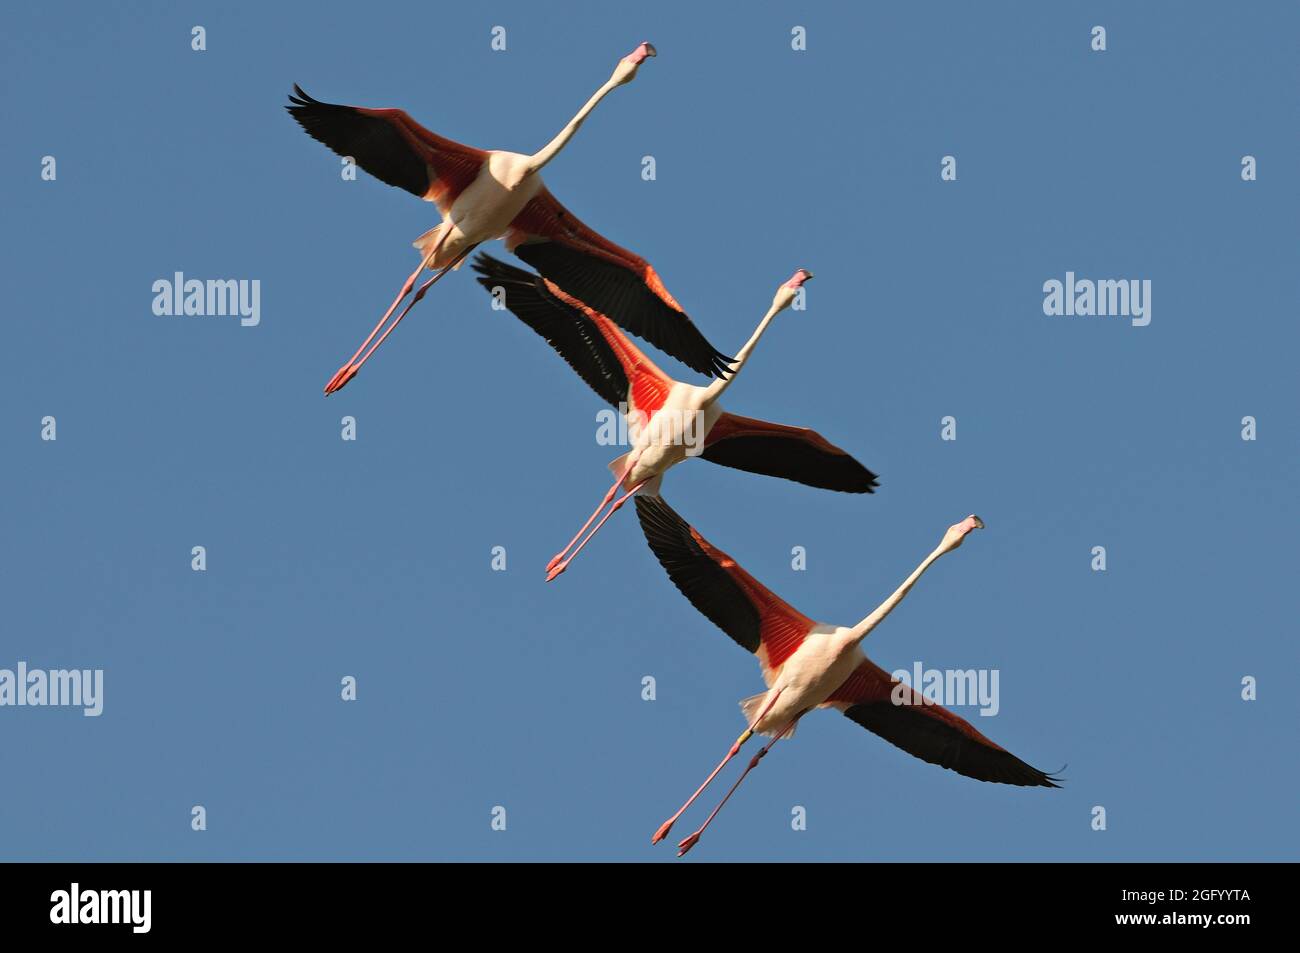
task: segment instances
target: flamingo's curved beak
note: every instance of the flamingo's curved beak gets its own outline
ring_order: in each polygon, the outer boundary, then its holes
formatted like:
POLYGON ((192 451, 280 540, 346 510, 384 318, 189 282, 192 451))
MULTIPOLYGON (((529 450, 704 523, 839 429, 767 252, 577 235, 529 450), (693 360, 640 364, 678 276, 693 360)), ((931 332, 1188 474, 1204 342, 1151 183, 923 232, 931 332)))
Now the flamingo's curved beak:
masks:
POLYGON ((634 66, 638 66, 647 58, 657 56, 657 52, 654 46, 648 42, 642 42, 638 47, 624 58, 624 60, 634 66))
POLYGON ((944 552, 949 552, 961 546, 965 539, 973 530, 986 528, 984 522, 977 516, 972 514, 960 522, 950 527, 946 533, 941 543, 941 547, 944 552))
POLYGON ((785 286, 795 289, 800 288, 806 281, 811 280, 814 276, 812 272, 806 269, 800 268, 794 274, 785 286))

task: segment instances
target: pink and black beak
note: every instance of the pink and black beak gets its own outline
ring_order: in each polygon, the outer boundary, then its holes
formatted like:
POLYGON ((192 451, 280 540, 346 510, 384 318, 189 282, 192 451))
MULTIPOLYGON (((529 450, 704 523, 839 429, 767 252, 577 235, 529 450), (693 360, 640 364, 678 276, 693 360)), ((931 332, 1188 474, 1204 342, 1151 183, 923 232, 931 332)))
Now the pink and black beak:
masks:
POLYGON ((657 56, 657 52, 654 46, 648 42, 642 42, 638 47, 624 58, 624 60, 634 66, 639 66, 645 59, 657 56))
POLYGON ((807 281, 814 277, 813 273, 800 267, 786 284, 786 287, 798 290, 807 281))

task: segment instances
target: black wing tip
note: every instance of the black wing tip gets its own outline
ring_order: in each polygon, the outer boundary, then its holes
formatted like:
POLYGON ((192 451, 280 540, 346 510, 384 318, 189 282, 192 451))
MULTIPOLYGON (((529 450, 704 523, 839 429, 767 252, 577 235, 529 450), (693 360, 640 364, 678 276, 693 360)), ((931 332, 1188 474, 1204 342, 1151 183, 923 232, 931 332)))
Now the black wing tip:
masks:
POLYGON ((513 280, 533 282, 536 277, 533 273, 520 269, 485 252, 480 251, 471 262, 471 269, 481 275, 495 275, 513 280))
MULTIPOLYGON (((1026 787, 1062 788, 1064 780, 1059 774, 1064 768, 1051 772, 1045 772, 1030 765, 1004 749, 1000 749, 1009 762, 1000 774, 1002 776, 976 777, 977 780, 988 781, 1026 787)), ((964 774, 957 766, 947 766, 952 770, 964 774)))
POLYGON ((489 281, 495 277, 501 274, 501 267, 504 263, 484 252, 481 252, 470 261, 471 270, 479 276, 476 280, 484 287, 490 289, 489 281))
POLYGON ((289 104, 284 107, 301 127, 311 136, 321 141, 319 136, 312 128, 314 121, 319 119, 321 107, 325 105, 314 99, 304 91, 296 82, 293 86, 294 93, 289 96, 289 104))
MULTIPOLYGON (((702 345, 695 355, 685 350, 676 353, 668 348, 665 342, 654 339, 647 334, 629 327, 621 321, 615 322, 638 337, 668 354, 690 369, 711 379, 728 379, 732 374, 731 365, 736 361, 713 348, 693 324, 688 325, 691 333, 697 336, 702 345)), ((683 313, 682 317, 689 321, 683 313)), ((614 315, 606 315, 612 319, 614 315)))
POLYGON ((1045 772, 1031 768, 1037 777, 1036 786, 1040 786, 1057 789, 1062 789, 1067 779, 1063 778, 1063 773, 1069 765, 1063 765, 1061 768, 1051 772, 1045 772))
POLYGON ((339 114, 352 111, 352 107, 323 102, 307 94, 296 82, 293 86, 293 93, 289 95, 289 105, 284 106, 312 137, 324 142, 312 127, 335 117, 339 114))
MULTIPOLYGON (((886 701, 868 701, 849 705, 842 711, 848 718, 910 756, 980 782, 1025 787, 1062 788, 1064 780, 1060 775, 1064 768, 1050 773, 1039 770, 980 735, 972 737, 948 722, 929 719, 917 722, 915 716, 923 710, 908 707, 904 709, 886 701)), ((958 716, 958 721, 971 728, 969 724, 958 716)))
POLYGON ((998 782, 1027 787, 1041 787, 1055 789, 1061 789, 1065 779, 1059 776, 1059 772, 1044 772, 1016 758, 1017 770, 1015 777, 990 779, 998 782))
POLYGON ((481 251, 470 263, 478 284, 495 298, 498 288, 504 293, 502 303, 506 309, 544 339, 566 364, 603 400, 616 406, 627 399, 626 376, 613 350, 580 310, 554 295, 540 275, 503 261, 481 251))
POLYGON ((519 244, 513 253, 567 293, 608 318, 635 336, 660 349, 692 370, 709 378, 726 378, 734 361, 711 345, 684 310, 671 306, 648 287, 639 275, 625 265, 604 261, 556 239, 519 244))
POLYGON ((716 464, 789 481, 816 489, 851 494, 873 494, 879 486, 878 476, 844 451, 834 447, 824 448, 811 441, 795 441, 805 452, 818 454, 815 461, 804 459, 799 464, 783 471, 778 468, 765 468, 753 460, 754 447, 738 449, 737 443, 751 443, 770 439, 781 440, 780 436, 762 435, 739 436, 728 435, 707 446, 703 455, 704 459, 716 464), (741 456, 732 456, 733 451, 741 456), (747 448, 749 456, 744 455, 747 448))
POLYGON ((862 466, 863 473, 858 484, 850 492, 873 494, 880 485, 878 477, 875 473, 862 466))
POLYGON ((1024 787, 1040 787, 1060 789, 1064 781, 1059 772, 1045 772, 1032 766, 1005 749, 997 748, 999 765, 990 764, 977 774, 971 766, 955 763, 941 765, 946 768, 964 776, 987 783, 998 783, 1024 787))
POLYGON ((291 110, 308 108, 314 106, 324 105, 316 100, 304 91, 299 84, 293 83, 293 91, 288 97, 292 105, 285 108, 291 110))
POLYGON ((845 493, 873 495, 875 491, 880 485, 877 475, 850 457, 849 459, 855 464, 859 471, 850 475, 839 485, 828 485, 817 487, 845 493))
POLYGON ((956 765, 941 765, 955 773, 986 783, 997 783, 1023 787, 1041 787, 1053 789, 1061 789, 1065 779, 1059 776, 1059 772, 1045 772, 1030 765, 1008 752, 1002 751, 1012 762, 999 771, 989 771, 982 775, 972 773, 956 765))
POLYGON ((696 368, 699 372, 716 378, 725 380, 731 376, 731 365, 735 363, 735 357, 729 357, 714 349, 713 354, 708 363, 707 369, 696 368))
POLYGON ((676 589, 702 614, 740 646, 752 654, 759 651, 762 643, 760 615, 752 600, 714 559, 704 551, 694 530, 660 497, 636 496, 637 512, 648 546, 676 589))
POLYGON ((522 301, 538 302, 542 300, 542 294, 537 284, 538 276, 533 273, 521 269, 481 251, 470 263, 470 267, 477 274, 475 280, 485 289, 491 292, 495 287, 507 285, 512 286, 515 290, 513 294, 506 297, 506 307, 513 312, 518 313, 511 305, 512 299, 517 305, 522 301), (520 292, 532 298, 519 298, 520 292))

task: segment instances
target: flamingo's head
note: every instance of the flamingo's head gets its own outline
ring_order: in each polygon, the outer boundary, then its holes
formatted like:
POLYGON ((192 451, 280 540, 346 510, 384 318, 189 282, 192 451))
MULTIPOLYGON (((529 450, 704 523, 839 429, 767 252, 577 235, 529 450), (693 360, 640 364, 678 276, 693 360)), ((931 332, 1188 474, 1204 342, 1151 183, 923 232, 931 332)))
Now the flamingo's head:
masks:
POLYGON ((962 521, 949 527, 941 543, 941 549, 945 552, 949 552, 959 547, 970 532, 976 529, 983 529, 985 524, 978 516, 972 514, 962 521))
POLYGON ((806 269, 801 268, 796 270, 790 279, 779 287, 774 298, 774 308, 778 311, 790 306, 795 299, 799 290, 806 281, 810 280, 814 277, 812 272, 806 269))
POLYGON ((616 83, 620 85, 630 82, 636 75, 638 68, 646 59, 658 55, 655 48, 650 42, 642 42, 637 48, 620 60, 616 67, 613 78, 616 83))

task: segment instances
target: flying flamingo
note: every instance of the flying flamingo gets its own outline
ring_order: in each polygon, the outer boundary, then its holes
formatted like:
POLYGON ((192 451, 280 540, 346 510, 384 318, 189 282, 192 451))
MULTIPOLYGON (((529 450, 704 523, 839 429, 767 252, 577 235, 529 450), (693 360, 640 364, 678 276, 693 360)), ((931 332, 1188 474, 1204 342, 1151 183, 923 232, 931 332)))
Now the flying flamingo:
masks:
POLYGON ((748 726, 693 796, 654 833, 652 844, 665 838, 675 823, 755 733, 770 736, 701 827, 679 843, 679 857, 692 848, 740 784, 780 738, 793 736, 797 721, 814 708, 832 707, 911 755, 975 779, 1024 786, 1058 787, 1057 779, 1025 763, 985 737, 968 722, 892 678, 863 655, 859 645, 902 600, 920 577, 939 557, 958 548, 969 533, 985 525, 974 514, 949 528, 936 548, 888 599, 852 628, 815 622, 781 600, 692 528, 658 496, 638 495, 635 504, 647 542, 675 585, 694 606, 735 641, 757 656, 768 691, 740 701, 748 726))
POLYGON ((731 364, 728 375, 704 387, 671 380, 628 339, 609 318, 548 280, 481 253, 472 264, 481 284, 488 289, 502 288, 506 307, 548 341, 601 398, 626 409, 634 448, 609 464, 616 479, 599 506, 567 546, 547 564, 548 582, 560 575, 598 530, 638 489, 655 490, 666 470, 689 457, 688 444, 704 447, 699 455, 713 463, 833 490, 872 493, 877 483, 874 473, 811 429, 785 426, 723 412, 718 399, 732 383, 775 316, 791 304, 799 287, 813 275, 801 268, 777 290, 767 314, 731 364), (608 505, 609 509, 588 535, 588 530, 608 505), (614 499, 621 488, 625 495, 614 499))
POLYGON ((451 141, 426 130, 400 109, 372 109, 319 102, 295 85, 288 110, 308 134, 384 182, 434 203, 443 221, 413 242, 423 256, 419 267, 407 278, 394 302, 351 359, 340 368, 324 389, 327 395, 346 385, 427 290, 482 242, 505 236, 508 248, 566 290, 617 316, 627 329, 701 373, 714 377, 725 373, 727 358, 709 344, 644 259, 600 236, 565 209, 543 185, 539 172, 563 149, 598 103, 612 90, 633 80, 642 61, 657 54, 652 44, 643 43, 616 64, 615 71, 561 131, 540 151, 532 155, 478 149, 451 141), (375 342, 376 338, 425 268, 437 270, 375 342))

